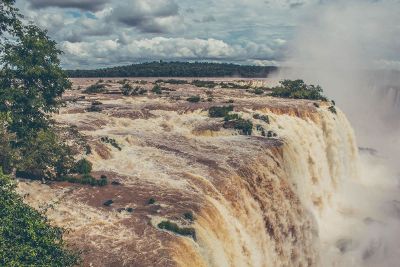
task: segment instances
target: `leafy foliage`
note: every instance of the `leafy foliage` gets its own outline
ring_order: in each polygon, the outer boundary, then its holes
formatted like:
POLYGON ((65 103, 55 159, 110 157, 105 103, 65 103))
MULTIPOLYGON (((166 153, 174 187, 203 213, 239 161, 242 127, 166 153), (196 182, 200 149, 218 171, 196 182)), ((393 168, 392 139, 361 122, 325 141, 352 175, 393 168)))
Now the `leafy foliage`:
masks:
POLYGON ((126 83, 121 87, 121 91, 123 95, 127 96, 138 95, 142 95, 146 93, 148 91, 142 87, 138 86, 134 87, 131 85, 127 83, 126 83))
POLYGON ((96 83, 86 88, 83 92, 89 94, 103 93, 106 92, 106 86, 103 84, 99 82, 96 83))
POLYGON ((185 219, 191 221, 189 222, 193 222, 195 218, 194 219, 194 215, 192 211, 187 211, 189 212, 186 212, 183 214, 185 219))
POLYGON ((111 138, 110 138, 107 136, 103 137, 102 136, 100 140, 104 143, 110 144, 110 145, 114 147, 120 151, 122 150, 122 149, 115 139, 111 138))
POLYGON ((193 80, 191 84, 197 87, 202 87, 211 88, 209 89, 214 88, 219 85, 219 84, 213 81, 196 80, 193 80))
POLYGON ((188 103, 189 102, 195 103, 200 102, 201 99, 200 96, 196 95, 198 96, 191 96, 188 98, 187 99, 188 103))
POLYGON ((209 117, 213 118, 224 117, 230 112, 234 110, 232 109, 235 108, 231 105, 227 106, 219 107, 211 107, 208 112, 209 113, 209 117))
POLYGON ((257 88, 253 90, 253 93, 257 95, 262 95, 265 91, 261 88, 257 88))
POLYGON ((52 227, 44 216, 24 203, 15 191, 16 184, 0 170, 0 261, 0 266, 57 266, 61 267, 68 266, 75 266, 78 262, 78 256, 67 249, 62 237, 64 231, 60 228, 52 227))
POLYGON ((57 177, 57 181, 66 181, 70 183, 83 184, 83 185, 100 186, 104 186, 108 184, 108 180, 107 177, 101 177, 100 179, 96 179, 90 175, 89 174, 85 174, 81 177, 65 176, 57 177))
POLYGON ((92 163, 85 159, 82 159, 78 161, 72 169, 72 172, 80 174, 89 174, 92 170, 92 163))
POLYGON ((20 150, 23 156, 23 160, 20 161, 18 165, 18 170, 29 174, 31 178, 36 179, 42 178, 49 179, 53 179, 58 176, 67 174, 74 164, 74 159, 72 155, 71 148, 60 140, 58 136, 53 131, 47 130, 40 130, 37 135, 30 138, 27 142, 30 147, 21 147, 20 150))
POLYGON ((30 138, 36 133, 38 129, 45 129, 49 127, 48 113, 56 111, 58 107, 58 99, 65 90, 70 87, 70 83, 60 66, 60 62, 58 58, 61 52, 56 47, 56 43, 48 38, 45 32, 32 25, 28 25, 18 32, 17 36, 17 41, 10 42, 6 42, 2 45, 1 54, 0 87, 0 112, 11 111, 11 121, 9 129, 17 134, 18 139, 30 138))
POLYGON ((152 89, 151 91, 155 94, 162 94, 162 89, 160 85, 156 84, 152 89))
POLYGON ((253 130, 253 124, 250 120, 246 120, 238 116, 233 116, 231 119, 229 115, 225 121, 224 126, 224 128, 232 128, 238 130, 239 130, 242 135, 251 135, 253 130))
POLYGON ((337 110, 336 110, 335 106, 331 105, 333 106, 331 106, 327 109, 334 114, 337 114, 337 110))
POLYGON ((280 82, 280 86, 272 88, 273 92, 270 94, 271 96, 287 98, 301 99, 318 100, 327 101, 326 97, 322 95, 323 89, 319 86, 309 85, 305 84, 303 80, 284 80, 280 82))

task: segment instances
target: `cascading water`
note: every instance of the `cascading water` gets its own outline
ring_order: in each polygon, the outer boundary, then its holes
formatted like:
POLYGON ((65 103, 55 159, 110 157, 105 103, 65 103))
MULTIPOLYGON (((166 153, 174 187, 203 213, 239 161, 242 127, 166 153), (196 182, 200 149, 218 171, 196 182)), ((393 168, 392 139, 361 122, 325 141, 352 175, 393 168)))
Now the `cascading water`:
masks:
POLYGON ((283 146, 267 149, 264 156, 256 159, 230 178, 230 182, 222 189, 213 188, 213 193, 207 201, 207 208, 203 210, 196 225, 198 244, 194 249, 204 260, 204 266, 329 266, 321 251, 326 243, 330 244, 335 225, 332 223, 341 211, 336 198, 336 194, 348 180, 358 180, 358 153, 353 131, 344 115, 339 110, 336 115, 322 107, 318 112, 306 114, 302 117, 276 114, 268 110, 264 110, 264 115, 270 116, 271 124, 265 126, 277 133, 283 141, 283 146))
POLYGON ((48 198, 42 193, 50 191, 60 196, 53 200, 59 207, 49 211, 48 216, 59 225, 73 229, 67 239, 91 252, 85 260, 98 267, 117 262, 121 265, 156 266, 264 267, 275 266, 396 266, 397 242, 400 238, 398 188, 394 174, 387 170, 372 153, 359 153, 352 128, 342 112, 323 102, 270 98, 250 97, 235 99, 235 111, 254 124, 253 134, 249 136, 238 135, 236 130, 222 128, 223 120, 209 117, 204 109, 190 110, 173 106, 164 100, 141 99, 102 99, 102 103, 119 108, 96 114, 77 111, 71 106, 71 113, 62 113, 55 119, 64 124, 74 124, 90 137, 93 153, 88 157, 99 175, 104 173, 123 184, 101 188, 81 188, 62 191, 45 186, 23 186, 24 192, 29 195, 32 202, 38 204, 48 198), (163 221, 171 221, 181 227, 195 228, 195 236, 185 236, 157 227, 163 221), (121 146, 121 150, 98 142, 102 136, 108 136, 121 146), (108 199, 116 200, 111 208, 104 208, 103 202, 108 199), (183 215, 189 211, 193 212, 193 220, 184 219, 183 215), (151 196, 158 202, 154 205, 146 204, 151 196), (82 232, 92 241, 82 243, 82 232), (152 112, 138 112, 152 107, 152 112), (105 257, 103 253, 112 253, 112 257, 105 257), (133 213, 123 211, 132 207, 133 213))

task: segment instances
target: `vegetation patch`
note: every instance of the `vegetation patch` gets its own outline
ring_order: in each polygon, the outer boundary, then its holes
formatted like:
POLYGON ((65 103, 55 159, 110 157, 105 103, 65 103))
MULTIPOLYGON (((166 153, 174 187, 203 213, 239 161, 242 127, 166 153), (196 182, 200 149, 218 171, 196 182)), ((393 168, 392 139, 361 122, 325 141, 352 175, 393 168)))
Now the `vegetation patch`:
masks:
POLYGON ((197 62, 193 63, 185 62, 173 62, 156 61, 131 65, 125 66, 121 66, 95 70, 72 70, 68 71, 69 77, 230 77, 236 76, 245 77, 256 77, 265 78, 270 73, 277 70, 277 67, 271 66, 251 66, 222 63, 215 63, 197 62))
POLYGON ((218 84, 222 87, 220 88, 231 89, 249 89, 252 87, 248 84, 241 84, 229 82, 222 82, 218 84))
POLYGON ((104 202, 103 205, 109 207, 114 203, 113 200, 108 200, 104 202))
POLYGON ((229 112, 233 111, 234 107, 231 105, 229 106, 215 107, 211 107, 208 112, 209 113, 209 117, 214 118, 222 118, 229 114, 229 112))
POLYGON ((187 98, 187 101, 192 103, 196 103, 200 102, 201 99, 200 96, 196 95, 198 96, 189 96, 191 97, 187 98))
POLYGON ((226 128, 232 128, 238 130, 239 130, 242 135, 251 135, 252 133, 253 128, 253 124, 250 120, 246 120, 242 118, 237 114, 227 114, 224 119, 225 122, 224 123, 223 127, 226 128))
POLYGON ((79 259, 78 255, 67 248, 63 239, 64 230, 60 228, 51 226, 45 216, 24 203, 20 196, 15 192, 16 184, 11 178, 3 174, 0 167, 0 251, 0 266, 74 266, 79 263, 79 259))
POLYGON ((122 150, 122 149, 115 139, 110 138, 106 136, 105 137, 101 137, 100 141, 101 140, 104 144, 105 143, 109 144, 114 147, 120 151, 122 150))
POLYGON ((70 183, 86 185, 97 186, 106 186, 108 183, 107 177, 102 177, 99 179, 97 179, 88 174, 84 174, 83 176, 79 177, 68 176, 64 176, 56 178, 56 181, 65 181, 70 183))
POLYGON ((127 96, 131 96, 142 95, 146 93, 147 91, 147 90, 140 86, 136 86, 134 87, 131 85, 127 83, 121 87, 121 91, 123 95, 127 96))
POLYGON ((272 93, 270 93, 271 96, 278 97, 286 98, 301 99, 318 100, 327 101, 326 97, 322 95, 323 89, 319 86, 309 85, 305 84, 303 80, 284 80, 280 81, 280 85, 276 87, 272 88, 272 93))
POLYGON ((226 116, 225 114, 224 121, 226 122, 231 121, 238 120, 242 117, 239 116, 239 114, 227 114, 226 116))
POLYGON ((253 93, 257 95, 262 95, 265 91, 264 90, 260 88, 257 88, 253 90, 253 93))
POLYGON ((332 113, 336 115, 337 114, 337 110, 336 110, 335 106, 331 105, 333 106, 331 106, 327 109, 332 113))
POLYGON ((277 137, 277 134, 276 133, 272 131, 268 131, 267 134, 267 136, 268 138, 277 137))
POLYGON ((103 84, 99 82, 98 82, 95 84, 91 85, 84 90, 83 93, 90 94, 102 93, 106 92, 106 86, 103 84))
POLYGON ((195 221, 194 220, 194 215, 192 211, 190 211, 183 214, 183 215, 185 219, 191 222, 195 221))
POLYGON ((266 137, 267 135, 265 130, 263 126, 260 125, 256 125, 257 132, 258 130, 260 132, 261 136, 266 137))
POLYGON ((147 202, 148 205, 152 205, 156 203, 156 200, 154 198, 150 198, 147 202))
POLYGON ((74 173, 83 174, 89 174, 92 170, 92 163, 89 161, 85 159, 82 159, 78 161, 72 169, 73 174, 74 173))
POLYGON ((92 103, 92 105, 85 110, 88 112, 101 112, 103 109, 100 107, 102 106, 96 105, 92 103))
POLYGON ((154 94, 162 94, 162 87, 160 85, 156 84, 151 90, 154 94))
POLYGON ((213 81, 194 80, 191 84, 197 87, 210 88, 214 88, 218 86, 220 84, 213 81))
POLYGON ((157 83, 162 83, 177 84, 189 84, 189 82, 185 80, 172 79, 164 80, 160 79, 155 82, 157 83))
POLYGON ((270 123, 270 121, 268 115, 266 115, 254 114, 253 117, 255 119, 263 121, 268 124, 270 123))
POLYGON ((158 224, 158 228, 160 229, 169 231, 179 235, 192 237, 195 241, 196 239, 196 233, 194 228, 184 227, 179 227, 177 224, 167 220, 168 221, 162 221, 162 222, 158 224))

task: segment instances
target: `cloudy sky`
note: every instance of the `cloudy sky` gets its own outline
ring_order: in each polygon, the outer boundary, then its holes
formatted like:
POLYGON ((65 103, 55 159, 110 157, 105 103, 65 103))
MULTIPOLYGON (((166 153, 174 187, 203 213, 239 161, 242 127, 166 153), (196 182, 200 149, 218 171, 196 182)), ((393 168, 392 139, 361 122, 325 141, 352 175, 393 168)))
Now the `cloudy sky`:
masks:
POLYGON ((17 0, 17 5, 26 17, 48 31, 50 36, 57 41, 64 52, 63 65, 67 68, 86 68, 103 67, 155 60, 175 60, 232 62, 241 64, 274 65, 282 61, 288 42, 292 39, 301 18, 312 8, 330 1, 323 0, 154 0, 17 0))

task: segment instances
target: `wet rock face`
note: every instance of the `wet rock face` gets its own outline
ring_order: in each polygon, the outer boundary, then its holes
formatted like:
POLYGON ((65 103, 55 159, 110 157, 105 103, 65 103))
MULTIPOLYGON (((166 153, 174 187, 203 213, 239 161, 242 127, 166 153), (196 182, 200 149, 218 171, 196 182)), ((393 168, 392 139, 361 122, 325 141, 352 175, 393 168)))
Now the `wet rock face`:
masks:
MULTIPOLYGON (((252 93, 254 89, 201 88, 190 84, 175 84, 161 83, 161 94, 152 92, 156 79, 123 81, 114 79, 106 82, 106 91, 98 94, 84 94, 84 89, 97 81, 93 79, 73 79, 73 89, 64 96, 66 105, 54 118, 60 123, 76 127, 87 139, 92 152, 87 158, 92 162, 95 176, 106 175, 112 183, 103 187, 94 187, 61 183, 42 185, 32 182, 20 182, 20 191, 24 194, 30 193, 26 200, 33 206, 54 205, 46 213, 55 224, 68 228, 66 240, 81 251, 85 266, 313 266, 317 264, 313 232, 315 227, 309 215, 306 201, 299 194, 285 165, 285 147, 289 145, 285 138, 285 133, 290 125, 283 127, 283 118, 291 117, 317 128, 323 117, 317 111, 324 108, 324 103, 320 103, 317 108, 312 101, 278 99, 252 93), (225 118, 211 118, 208 113, 209 107, 233 105, 233 113, 254 124, 251 135, 244 135, 234 127, 223 127, 225 118), (142 87, 141 95, 124 96, 120 90, 123 82, 142 87), (200 102, 187 102, 190 96, 200 96, 200 102), (87 112, 94 103, 102 108, 87 112), (276 134, 267 135, 268 130, 276 134)), ((337 245, 345 249, 346 243, 337 245)))

